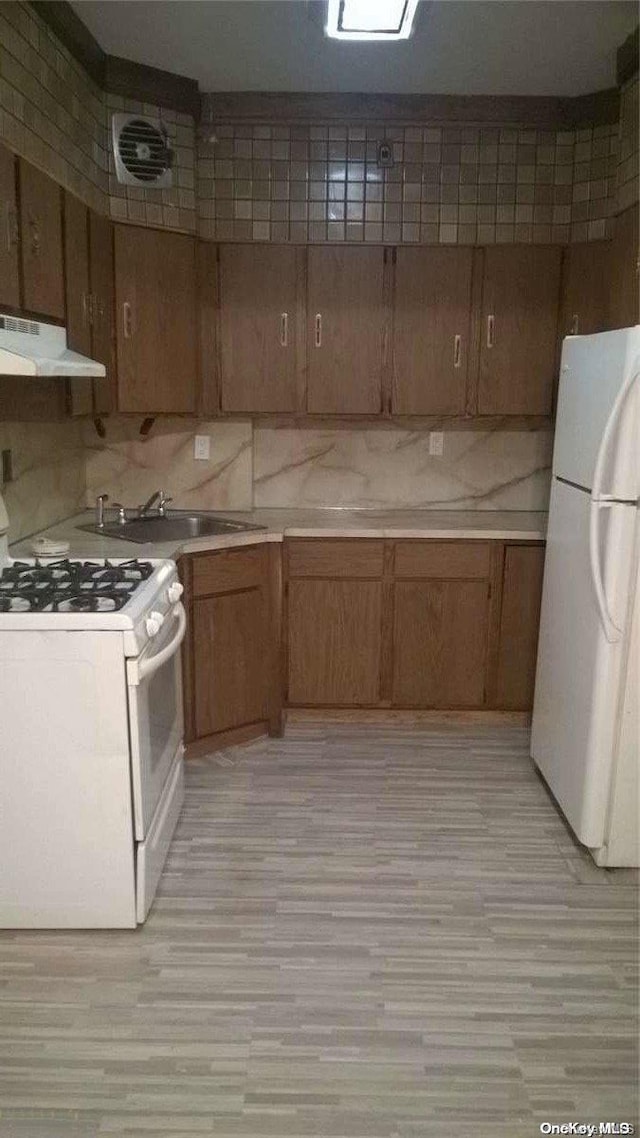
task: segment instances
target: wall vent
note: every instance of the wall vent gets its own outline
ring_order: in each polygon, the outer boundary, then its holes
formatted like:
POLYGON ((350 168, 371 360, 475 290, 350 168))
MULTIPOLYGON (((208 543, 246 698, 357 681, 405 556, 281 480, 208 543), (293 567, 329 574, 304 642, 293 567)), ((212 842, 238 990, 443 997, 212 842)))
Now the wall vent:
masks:
POLYGON ((137 115, 128 115, 119 113, 112 116, 112 140, 116 177, 121 184, 150 188, 167 188, 172 186, 173 180, 172 170, 173 152, 169 145, 167 131, 161 120, 137 115))

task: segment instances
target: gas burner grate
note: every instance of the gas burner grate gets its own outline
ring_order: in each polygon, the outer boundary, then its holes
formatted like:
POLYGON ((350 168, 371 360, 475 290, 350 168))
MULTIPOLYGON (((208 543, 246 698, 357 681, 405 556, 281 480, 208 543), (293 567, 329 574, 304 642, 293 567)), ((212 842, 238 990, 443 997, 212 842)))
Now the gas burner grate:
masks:
POLYGON ((0 576, 0 612, 111 612, 121 610, 142 582, 154 572, 151 562, 134 560, 117 563, 107 561, 73 561, 67 558, 57 561, 16 562, 4 568, 0 576))

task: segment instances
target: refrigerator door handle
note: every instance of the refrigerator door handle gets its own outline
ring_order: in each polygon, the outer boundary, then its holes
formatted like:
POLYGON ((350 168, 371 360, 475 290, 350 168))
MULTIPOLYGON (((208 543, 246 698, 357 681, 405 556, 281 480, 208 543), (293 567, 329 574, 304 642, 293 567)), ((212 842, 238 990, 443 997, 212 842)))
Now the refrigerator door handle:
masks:
POLYGON ((640 358, 637 358, 625 382, 622 385, 614 402, 600 442, 595 465, 592 488, 589 527, 589 543, 591 575, 601 622, 608 643, 615 643, 621 640, 624 631, 615 624, 610 612, 600 565, 600 511, 611 506, 616 497, 602 493, 602 484, 610 442, 627 400, 640 378, 640 358))
POLYGON ((614 622, 610 612, 600 566, 599 547, 600 528, 599 523, 601 509, 611 508, 613 502, 605 500, 596 501, 592 499, 590 507, 589 532, 589 543, 591 575, 601 622, 606 639, 610 643, 616 643, 621 640, 623 632, 614 622))

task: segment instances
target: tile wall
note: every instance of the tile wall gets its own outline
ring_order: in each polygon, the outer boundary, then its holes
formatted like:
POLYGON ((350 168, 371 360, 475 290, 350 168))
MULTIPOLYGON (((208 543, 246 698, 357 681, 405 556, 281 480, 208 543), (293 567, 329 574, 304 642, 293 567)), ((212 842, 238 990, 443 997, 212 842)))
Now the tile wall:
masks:
POLYGON ((347 125, 254 124, 238 122, 215 124, 217 142, 200 141, 198 153, 198 233, 205 239, 245 241, 437 243, 558 242, 581 241, 604 237, 616 202, 618 124, 575 131, 546 131, 474 124, 413 126, 366 123, 347 125), (382 170, 376 161, 380 141, 390 144, 394 167, 382 170))
POLYGON ((195 145, 196 131, 195 122, 192 116, 107 93, 106 100, 107 130, 111 132, 111 116, 113 112, 124 112, 128 114, 141 114, 161 119, 165 126, 174 155, 174 184, 171 188, 158 190, 122 185, 116 180, 112 150, 109 145, 109 169, 108 187, 110 216, 115 220, 128 221, 138 224, 192 232, 196 230, 195 161, 196 149, 195 145))
POLYGON ((616 212, 621 212, 638 201, 640 195, 639 188, 640 129, 639 116, 640 83, 637 76, 625 85, 621 92, 621 107, 619 137, 619 161, 617 171, 617 195, 616 212))
POLYGON ((107 160, 104 95, 39 16, 33 6, 16 0, 0 0, 0 138, 13 150, 43 170, 98 211, 105 212, 107 203, 107 160))

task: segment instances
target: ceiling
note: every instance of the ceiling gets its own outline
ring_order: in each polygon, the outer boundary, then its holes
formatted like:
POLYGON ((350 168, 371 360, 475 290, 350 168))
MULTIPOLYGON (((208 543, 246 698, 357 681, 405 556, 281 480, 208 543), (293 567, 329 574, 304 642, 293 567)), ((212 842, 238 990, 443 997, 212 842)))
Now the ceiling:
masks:
POLYGON ((327 39, 323 34, 324 2, 317 0, 80 0, 71 4, 102 47, 108 53, 196 79, 204 92, 243 90, 266 91, 416 93, 445 94, 571 96, 615 86, 616 50, 639 21, 637 3, 617 0, 421 0, 414 32, 410 40, 395 44, 343 43, 327 39))

